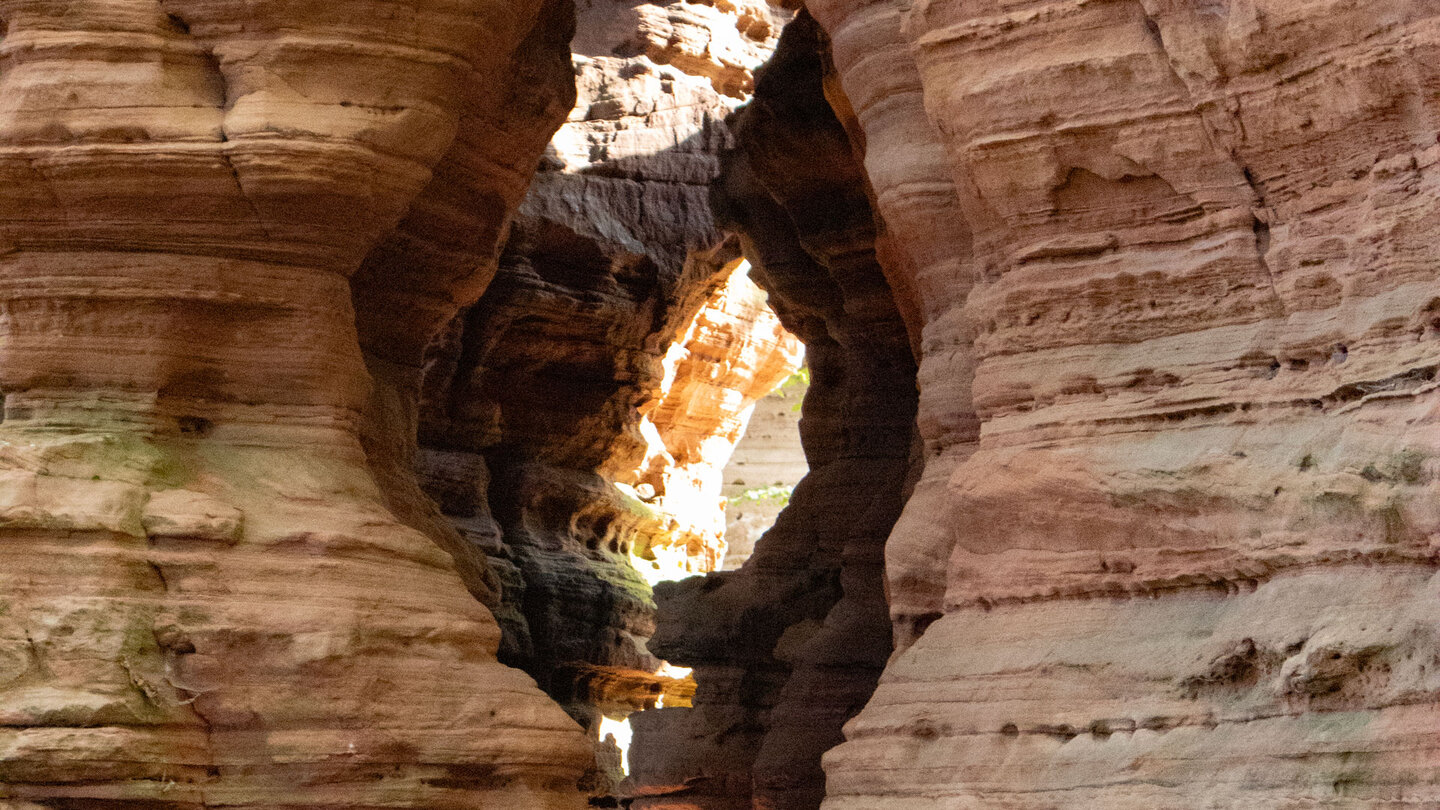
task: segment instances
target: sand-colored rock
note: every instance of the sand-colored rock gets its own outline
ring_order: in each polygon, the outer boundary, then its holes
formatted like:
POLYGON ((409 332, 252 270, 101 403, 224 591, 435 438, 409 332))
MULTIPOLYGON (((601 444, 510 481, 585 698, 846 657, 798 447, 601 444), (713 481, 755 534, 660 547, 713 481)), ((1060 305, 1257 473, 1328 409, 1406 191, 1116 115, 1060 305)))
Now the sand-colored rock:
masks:
MULTIPOLYGON (((263 3, 131 0, 0 2, 0 388, 5 393, 0 462, 0 798, 53 807, 452 807, 579 808, 590 749, 579 728, 521 672, 496 663, 500 631, 433 540, 398 521, 357 438, 369 386, 348 281, 436 189, 475 128, 472 86, 503 88, 515 62, 547 58, 544 50, 519 51, 531 30, 566 20, 564 4, 532 2, 263 3)), ((473 176, 464 193, 494 197, 493 220, 503 220, 556 120, 522 110, 508 120, 536 145, 514 141, 512 186, 473 176)), ((426 325, 403 336, 424 345, 426 325)))
POLYGON ((798 0, 722 0, 712 3, 629 0, 579 0, 580 30, 574 44, 577 53, 593 56, 611 56, 631 60, 641 56, 647 63, 673 66, 677 72, 707 80, 713 90, 738 100, 748 97, 753 89, 753 70, 768 59, 784 25, 791 16, 786 10, 800 6, 798 0))
POLYGON ((765 398, 757 402, 742 438, 737 444, 723 471, 723 493, 726 499, 725 555, 722 570, 738 569, 753 553, 756 542, 770 528, 789 501, 795 486, 809 471, 799 432, 800 409, 809 384, 797 373, 765 398))
MULTIPOLYGON (((665 534, 652 540, 649 549, 655 556, 684 561, 684 573, 701 573, 720 569, 728 553, 729 540, 723 506, 725 470, 732 454, 748 427, 757 402, 797 370, 802 354, 800 340, 785 329, 767 303, 767 294, 749 279, 748 265, 742 265, 712 294, 664 357, 661 395, 642 406, 641 433, 647 437, 646 457, 633 474, 634 488, 652 496, 650 503, 673 522, 665 534)), ((665 578, 676 578, 672 566, 665 578)))

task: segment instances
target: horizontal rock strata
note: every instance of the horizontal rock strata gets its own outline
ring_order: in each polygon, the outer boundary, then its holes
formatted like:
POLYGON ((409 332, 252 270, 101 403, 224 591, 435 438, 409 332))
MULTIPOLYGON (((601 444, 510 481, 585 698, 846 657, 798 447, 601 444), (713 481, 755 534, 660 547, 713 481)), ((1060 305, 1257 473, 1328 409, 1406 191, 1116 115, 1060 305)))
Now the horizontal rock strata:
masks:
MULTIPOLYGON (((491 207, 458 216, 485 225, 453 265, 464 276, 493 243, 557 119, 542 109, 498 111, 474 88, 508 88, 507 79, 565 60, 566 5, 536 2, 249 3, 131 0, 79 3, 0 2, 0 385, 5 397, 0 446, 0 798, 32 807, 508 807, 552 810, 585 806, 577 783, 591 762, 582 731, 522 673, 496 662, 500 631, 433 540, 397 520, 377 483, 388 463, 358 442, 369 383, 360 344, 374 334, 374 274, 389 275, 385 246, 409 238, 443 252, 445 239, 421 234, 419 209, 484 197, 491 207), (513 129, 507 152, 491 152, 485 126, 513 129)), ((426 273, 448 307, 474 293, 426 273)), ((403 340, 423 346, 427 326, 417 318, 403 340)))
POLYGON ((726 556, 722 568, 737 569, 753 554, 755 543, 771 526, 789 500, 794 488, 809 470, 799 436, 800 407, 808 387, 806 372, 791 377, 767 397, 757 402, 744 434, 723 471, 723 492, 726 497, 726 556))
MULTIPOLYGON (((832 38, 844 86, 872 147, 899 139, 944 156, 965 238, 951 240, 952 291, 932 300, 917 274, 924 312, 921 424, 930 437, 958 436, 969 405, 980 420, 979 443, 955 455, 943 480, 932 462, 887 550, 892 612, 902 646, 868 707, 846 730, 851 740, 828 757, 829 810, 952 807, 1424 807, 1436 801, 1432 632, 1409 617, 1434 608, 1435 11, 1422 2, 1125 2, 815 4, 832 38), (897 128, 898 111, 921 97, 930 127, 897 128), (974 372, 939 374, 969 346, 974 372)), ((928 222, 922 210, 887 207, 884 177, 905 164, 866 159, 886 220, 895 233, 928 222)), ((920 199, 920 175, 888 197, 920 199)))
POLYGON ((1440 325, 1440 10, 1427 0, 835 0, 794 1, 359 0, 346 3, 214 0, 0 0, 0 804, 25 808, 504 808, 565 810, 629 800, 635 810, 944 810, 956 808, 1420 808, 1440 805, 1437 393, 1440 325), (798 429, 810 472, 742 568, 658 587, 651 583, 720 564, 720 471, 753 402, 793 369, 799 346, 812 373, 798 429), (630 778, 600 724, 634 714, 630 778))

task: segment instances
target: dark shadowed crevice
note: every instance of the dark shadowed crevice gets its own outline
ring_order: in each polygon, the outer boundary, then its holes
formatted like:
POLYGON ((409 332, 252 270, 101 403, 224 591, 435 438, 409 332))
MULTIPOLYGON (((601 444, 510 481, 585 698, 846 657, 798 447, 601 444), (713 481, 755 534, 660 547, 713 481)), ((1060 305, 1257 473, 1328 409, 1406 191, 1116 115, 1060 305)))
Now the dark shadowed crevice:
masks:
POLYGON ((575 29, 574 0, 546 0, 533 28, 510 58, 503 82, 468 83, 459 134, 405 218, 371 251, 350 282, 360 345, 373 384, 360 429, 369 466, 392 512, 402 521, 428 535, 451 555, 469 591, 493 610, 498 606, 501 586, 487 566, 485 556, 444 519, 416 481, 419 402, 427 350, 462 308, 474 303, 494 275, 497 254, 547 141, 575 102, 569 43, 575 29))

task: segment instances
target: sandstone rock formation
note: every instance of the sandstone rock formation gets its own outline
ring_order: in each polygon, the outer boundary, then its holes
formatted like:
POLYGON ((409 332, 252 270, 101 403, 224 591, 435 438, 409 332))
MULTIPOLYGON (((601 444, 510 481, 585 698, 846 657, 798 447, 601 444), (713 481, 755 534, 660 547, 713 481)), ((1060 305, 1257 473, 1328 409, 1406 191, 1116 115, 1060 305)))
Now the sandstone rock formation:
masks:
POLYGON ((725 554, 722 570, 738 569, 753 553, 756 542, 774 523, 780 512, 788 504, 795 485, 809 472, 799 434, 800 409, 809 384, 797 373, 765 398, 757 402, 742 438, 737 444, 723 471, 723 493, 726 499, 725 554))
POLYGON ((723 123, 789 16, 779 5, 583 3, 576 60, 568 48, 577 13, 570 2, 379 2, 339 7, 119 0, 79 9, 45 2, 0 4, 4 30, 5 267, 6 529, 17 537, 4 578, 6 626, 4 796, 57 802, 210 804, 572 807, 602 787, 580 731, 507 662, 525 667, 578 718, 689 698, 644 647, 653 622, 649 585, 633 565, 673 550, 675 572, 719 564, 719 471, 752 403, 794 368, 797 350, 712 224, 705 191, 729 138, 723 123), (510 224, 544 150, 549 157, 513 233, 510 224))
MULTIPOLYGON (((886 546, 888 597, 898 651, 868 708, 847 727, 850 741, 828 756, 829 808, 1054 807, 1428 806, 1439 800, 1432 776, 1435 638, 1418 616, 1434 610, 1433 316, 1436 139, 1435 13, 1422 4, 1077 2, 993 3, 808 2, 828 34, 835 74, 825 90, 860 159, 880 223, 874 250, 920 359, 919 480, 886 546)), ((668 595, 657 649, 700 664, 695 711, 648 714, 653 795, 637 806, 808 807, 817 794, 768 788, 765 773, 785 758, 759 743, 801 710, 774 700, 784 669, 735 664, 776 638, 752 632, 692 637, 705 615, 753 617, 775 605, 768 588, 739 593, 755 566, 668 595), (688 734, 699 740, 686 751, 664 743, 688 734)), ((773 198, 844 161, 833 158, 785 166, 786 137, 812 131, 792 118, 743 150, 773 198)), ((792 195, 796 230, 832 217, 833 194, 792 195)), ((769 220, 740 220, 754 253, 764 250, 769 220)), ((865 622, 835 611, 823 627, 853 632, 865 622)), ((786 518, 756 550, 787 546, 786 518)))
POLYGON ((1422 0, 809 0, 758 74, 796 3, 605 0, 203 0, 0 0, 0 804, 29 808, 578 808, 614 789, 620 752, 598 740, 598 720, 640 710, 626 793, 641 810, 924 810, 946 808, 1388 808, 1437 806, 1437 452, 1440 9, 1422 0), (797 350, 779 322, 804 341, 813 378, 799 428, 811 472, 743 568, 660 586, 658 620, 650 580, 716 565, 718 538, 717 475, 750 403, 789 371, 797 350), (734 273, 743 252, 777 315, 734 273), (659 672, 660 656, 696 668, 697 684, 659 672))
POLYGON ((829 808, 1015 807, 1390 807, 1434 805, 1435 637, 1417 616, 1434 610, 1434 332, 1437 127, 1436 11, 1423 2, 1087 2, 810 3, 833 38, 836 65, 866 138, 868 173, 892 233, 930 233, 933 262, 925 265, 922 240, 904 236, 923 323, 920 424, 928 445, 926 476, 886 548, 891 608, 902 647, 868 707, 847 729, 851 741, 829 756, 829 808))
MULTIPOLYGON (((648 439, 645 459, 633 474, 638 491, 655 493, 652 504, 669 518, 666 533, 652 541, 650 552, 685 560, 689 573, 717 570, 728 556, 730 541, 723 509, 724 473, 742 435, 748 436, 755 405, 797 370, 801 356, 800 340, 784 328, 767 302, 767 294, 749 278, 748 264, 743 264, 715 291, 664 356, 661 395, 642 407, 641 431, 648 439)), ((784 426, 792 439, 799 439, 794 422, 784 426)))
POLYGON ((408 316, 429 296, 462 303, 542 147, 568 94, 564 42, 571 10, 562 2, 251 3, 130 0, 81 3, 1 2, 0 252, 4 421, 0 428, 0 600, 0 796, 50 807, 579 807, 589 749, 579 729, 521 673, 495 662, 500 631, 432 540, 395 519, 375 481, 386 460, 363 452, 358 437, 369 384, 360 345, 374 345, 379 306, 400 317, 393 362, 405 362, 442 320, 408 316), (451 278, 424 272, 425 284, 403 282, 384 254, 398 239, 438 254, 468 251, 451 278), (485 224, 458 246, 443 216, 458 199, 464 225, 485 224), (491 95, 517 91, 519 81, 538 106, 497 108, 491 95), (555 87, 529 85, 531 77, 560 77, 555 87))

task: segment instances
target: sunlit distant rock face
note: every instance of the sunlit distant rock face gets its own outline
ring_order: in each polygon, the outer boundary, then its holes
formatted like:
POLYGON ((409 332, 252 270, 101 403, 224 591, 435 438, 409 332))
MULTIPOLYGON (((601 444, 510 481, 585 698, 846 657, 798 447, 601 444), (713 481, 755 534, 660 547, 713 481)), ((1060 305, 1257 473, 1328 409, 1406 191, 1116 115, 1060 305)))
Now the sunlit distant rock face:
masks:
MULTIPOLYGON (((668 546, 683 548, 687 564, 682 569, 665 572, 667 580, 720 569, 728 550, 723 474, 737 444, 751 422, 758 401, 798 371, 803 352, 799 339, 785 329, 766 302, 766 294, 749 278, 749 264, 743 261, 711 296, 664 356, 662 394, 643 408, 642 434, 647 437, 646 457, 634 474, 635 480, 655 494, 652 503, 673 522, 669 537, 651 543, 658 552, 668 546)), ((798 424, 787 425, 793 440, 798 443, 798 424)))
POLYGON ((753 554, 756 542, 774 523, 778 515, 789 503, 796 486, 809 470, 799 432, 801 404, 808 389, 808 369, 793 375, 767 397, 757 402, 746 429, 723 471, 723 493, 726 499, 725 557, 721 568, 727 570, 737 569, 753 554))
POLYGON ((82 3, 0 1, 0 381, 5 409, 0 448, 0 803, 29 807, 257 807, 504 806, 556 809, 585 805, 576 784, 591 763, 581 730, 521 672, 496 663, 500 631, 433 540, 400 520, 375 480, 386 459, 361 451, 368 391, 390 388, 367 370, 362 348, 381 308, 395 321, 394 359, 426 343, 444 319, 421 317, 417 300, 452 312, 483 265, 572 95, 563 3, 488 0, 329 3, 129 0, 82 3), (423 285, 376 256, 405 239, 423 285), (425 259, 454 247, 469 252, 458 274, 438 272, 425 259), (350 280, 380 277, 385 291, 354 305, 350 280), (487 200, 448 221, 436 200, 487 200), (530 106, 495 105, 521 81, 530 106), (433 230, 411 227, 428 207, 433 230))

